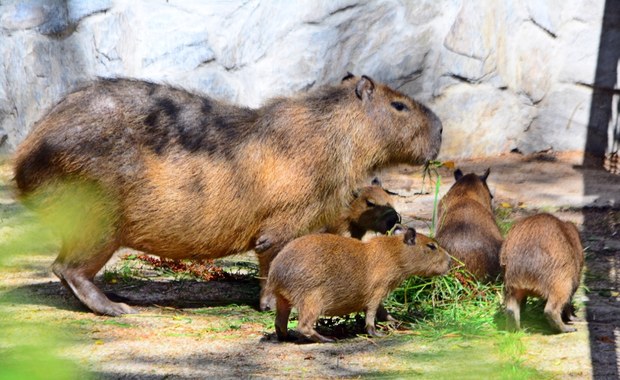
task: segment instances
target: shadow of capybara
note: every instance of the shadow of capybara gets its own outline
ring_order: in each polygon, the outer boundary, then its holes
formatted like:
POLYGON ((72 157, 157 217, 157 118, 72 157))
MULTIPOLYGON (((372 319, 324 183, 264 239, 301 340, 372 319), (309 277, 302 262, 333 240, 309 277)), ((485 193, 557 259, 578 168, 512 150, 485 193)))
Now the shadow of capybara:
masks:
POLYGON ((366 186, 354 192, 354 199, 349 206, 340 217, 337 222, 327 227, 326 232, 329 233, 343 235, 348 232, 352 238, 361 239, 369 231, 380 232, 378 233, 385 234, 401 221, 400 216, 393 207, 390 193, 383 188, 379 178, 374 178, 370 186, 366 186))
POLYGON ((437 242, 454 257, 463 263, 466 269, 479 279, 496 277, 500 273, 499 260, 499 253, 502 242, 502 235, 496 223, 492 209, 492 196, 486 183, 490 170, 488 169, 481 177, 473 173, 465 175, 458 168, 454 173, 456 181, 439 203, 436 236, 437 242))
POLYGON ((343 236, 327 234, 312 234, 301 237, 287 244, 273 261, 267 282, 267 288, 276 295, 276 332, 279 340, 286 340, 288 336, 287 324, 291 310, 295 306, 299 312, 298 332, 315 342, 331 342, 332 340, 321 335, 313 327, 319 316, 340 316, 355 312, 365 311, 366 330, 370 336, 381 335, 376 331, 375 317, 383 299, 406 278, 412 275, 431 276, 445 274, 450 268, 450 256, 430 238, 416 233, 414 229, 399 225, 394 230, 394 236, 378 236, 366 242, 343 236))
MULTIPOLYGON (((259 109, 244 108, 168 86, 135 80, 119 79, 99 80, 68 95, 37 123, 34 129, 17 150, 14 171, 18 194, 25 203, 41 210, 69 198, 67 191, 85 184, 91 203, 81 206, 73 220, 75 230, 61 229, 62 247, 53 267, 54 272, 80 300, 94 312, 113 316, 134 311, 126 304, 111 302, 92 282, 95 275, 119 247, 124 246, 168 258, 215 258, 255 249, 258 257, 261 277, 266 277, 271 260, 288 241, 332 223, 349 203, 352 192, 374 169, 402 162, 414 164, 435 157, 440 149, 442 127, 439 120, 429 109, 398 92, 365 76, 359 77, 349 75, 338 85, 321 87, 297 96, 273 99, 259 109), (80 229, 81 224, 92 226, 86 233, 80 229)), ((274 299, 262 290, 261 307, 268 307, 274 299)))
POLYGON ((562 221, 553 215, 544 213, 528 217, 516 223, 509 232, 501 248, 500 261, 504 273, 507 322, 510 329, 520 329, 520 305, 525 302, 528 296, 540 297, 546 300, 544 313, 551 326, 561 332, 572 332, 576 329, 567 325, 562 320, 568 320, 572 311, 571 300, 579 285, 581 272, 584 262, 583 250, 577 228, 571 223, 562 221))

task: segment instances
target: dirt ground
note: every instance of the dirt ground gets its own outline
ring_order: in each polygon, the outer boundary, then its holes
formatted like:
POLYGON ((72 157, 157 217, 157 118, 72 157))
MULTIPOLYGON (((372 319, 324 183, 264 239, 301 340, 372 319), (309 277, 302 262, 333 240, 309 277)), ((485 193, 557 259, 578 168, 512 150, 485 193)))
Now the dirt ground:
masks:
MULTIPOLYGON (((74 377, 145 379, 234 378, 342 378, 346 377, 429 378, 537 378, 618 379, 620 308, 619 270, 620 263, 620 177, 601 170, 581 168, 575 154, 525 156, 511 154, 503 156, 455 162, 465 172, 475 171, 480 174, 490 166, 489 184, 494 196, 494 204, 514 218, 540 211, 548 211, 579 225, 586 253, 587 268, 584 272, 583 285, 575 300, 583 320, 576 323, 577 333, 559 335, 533 328, 519 336, 518 367, 527 370, 515 373, 496 368, 507 354, 501 342, 460 333, 428 337, 412 329, 392 331, 386 338, 370 339, 362 334, 330 344, 277 343, 272 332, 273 314, 256 311, 258 284, 252 278, 234 281, 172 281, 155 277, 139 282, 105 281, 101 275, 97 280, 102 288, 128 300, 141 313, 114 318, 93 315, 70 296, 49 269, 55 255, 52 248, 3 259, 0 266, 0 324, 4 332, 0 339, 0 355, 21 342, 35 342, 51 336, 41 347, 70 362, 75 368, 74 377)), ((433 189, 426 185, 427 194, 419 194, 422 184, 421 168, 402 166, 378 173, 385 187, 396 193, 396 208, 402 213, 404 221, 422 231, 428 231, 432 215, 433 189)), ((13 233, 13 216, 23 211, 12 198, 9 189, 10 170, 6 162, 0 166, 0 239, 8 239, 13 233)), ((441 183, 439 194, 443 196, 453 182, 451 170, 440 167, 441 183)), ((248 260, 249 255, 231 258, 231 262, 248 260)))

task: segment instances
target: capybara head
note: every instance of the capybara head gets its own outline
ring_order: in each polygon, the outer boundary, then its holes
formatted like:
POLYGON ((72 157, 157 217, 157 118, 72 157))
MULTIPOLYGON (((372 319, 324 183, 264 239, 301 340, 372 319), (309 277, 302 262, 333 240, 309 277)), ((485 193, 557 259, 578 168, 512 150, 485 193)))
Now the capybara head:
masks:
POLYGON ((402 236, 404 244, 400 253, 402 261, 400 264, 407 275, 430 276, 443 275, 449 271, 450 267, 450 256, 435 240, 421 234, 416 233, 414 228, 401 225, 397 225, 394 229, 393 235, 402 236))
POLYGON ((424 157, 428 160, 434 158, 438 155, 441 143, 443 127, 438 117, 428 108, 405 95, 383 84, 377 84, 369 77, 364 75, 359 77, 350 74, 343 78, 343 85, 350 87, 354 92, 362 109, 364 118, 368 118, 370 123, 380 127, 373 135, 367 137, 381 145, 387 143, 394 146, 391 152, 392 157, 384 157, 385 162, 410 162, 413 157, 424 157), (426 144, 418 144, 419 140, 426 141, 426 144))
POLYGON ((376 178, 372 180, 371 186, 367 186, 354 193, 354 200, 352 200, 347 220, 350 220, 350 228, 353 238, 357 230, 365 232, 369 230, 384 234, 391 230, 395 224, 400 223, 401 219, 400 216, 392 206, 392 200, 389 192, 384 189, 379 179, 376 178))

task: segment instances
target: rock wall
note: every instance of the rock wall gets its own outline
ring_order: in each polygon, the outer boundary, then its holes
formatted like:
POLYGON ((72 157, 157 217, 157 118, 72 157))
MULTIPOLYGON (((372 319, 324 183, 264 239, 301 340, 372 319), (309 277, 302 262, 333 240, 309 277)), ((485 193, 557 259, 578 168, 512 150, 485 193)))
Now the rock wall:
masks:
MULTIPOLYGON (((430 106, 444 122, 444 143, 440 156, 456 158, 489 155, 516 149, 526 153, 552 148, 558 150, 584 150, 590 113, 605 0, 375 0, 365 1, 339 0, 284 2, 252 0, 222 2, 191 0, 12 0, 0 4, 0 54, 3 58, 0 68, 0 151, 11 152, 49 107, 75 87, 98 76, 143 78, 168 83, 254 108, 273 96, 290 94, 340 80, 347 71, 384 81, 430 106)), ((614 89, 618 89, 618 65, 607 73, 616 77, 614 89)), ((608 131, 617 128, 617 111, 614 112, 608 131)), ((620 50, 620 28, 619 24, 615 41, 620 50)), ((613 105, 617 108, 617 90, 613 105)))

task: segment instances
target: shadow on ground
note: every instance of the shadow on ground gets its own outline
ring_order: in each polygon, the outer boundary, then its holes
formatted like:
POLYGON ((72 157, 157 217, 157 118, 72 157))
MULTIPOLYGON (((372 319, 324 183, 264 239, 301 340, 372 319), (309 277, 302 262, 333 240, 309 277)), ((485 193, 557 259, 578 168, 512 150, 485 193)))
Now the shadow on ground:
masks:
MULTIPOLYGON (((162 307, 184 309, 207 307, 211 306, 246 305, 258 310, 259 289, 260 291, 258 280, 253 279, 229 281, 217 281, 203 282, 190 280, 176 281, 160 281, 149 279, 147 280, 133 280, 127 283, 111 284, 95 280, 101 288, 113 301, 120 301, 136 307, 162 307)), ((3 297, 5 301, 17 304, 40 304, 66 310, 76 310, 89 311, 58 281, 43 282, 17 287, 5 293, 3 297)))

